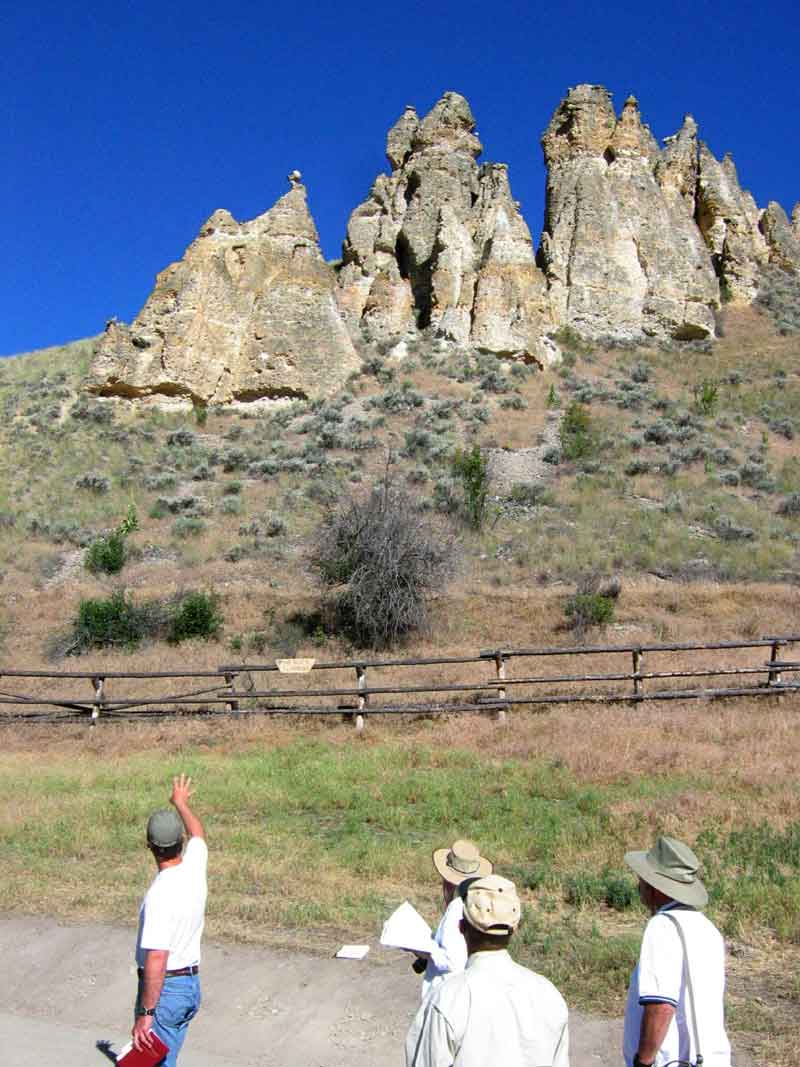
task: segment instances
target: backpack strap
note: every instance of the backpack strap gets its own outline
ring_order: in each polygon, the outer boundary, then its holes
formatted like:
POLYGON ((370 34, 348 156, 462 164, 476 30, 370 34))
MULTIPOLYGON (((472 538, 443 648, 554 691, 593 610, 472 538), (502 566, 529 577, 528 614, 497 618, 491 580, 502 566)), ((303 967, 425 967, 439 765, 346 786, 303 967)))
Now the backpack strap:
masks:
POLYGON ((689 959, 685 935, 681 924, 671 912, 665 911, 661 913, 672 922, 678 932, 683 950, 686 972, 686 976, 691 1012, 696 1054, 696 1067, 701 1067, 703 1059, 700 1049, 697 1016, 689 959))

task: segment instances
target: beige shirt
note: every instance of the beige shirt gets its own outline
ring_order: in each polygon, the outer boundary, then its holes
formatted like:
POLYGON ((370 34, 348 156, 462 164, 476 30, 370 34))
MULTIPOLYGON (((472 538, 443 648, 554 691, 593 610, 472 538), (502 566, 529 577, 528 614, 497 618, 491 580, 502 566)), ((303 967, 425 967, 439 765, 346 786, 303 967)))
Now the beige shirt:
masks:
POLYGON ((462 973, 448 976, 421 1005, 406 1039, 406 1067, 568 1067, 568 1011, 562 996, 547 979, 515 963, 506 950, 473 953, 462 973))

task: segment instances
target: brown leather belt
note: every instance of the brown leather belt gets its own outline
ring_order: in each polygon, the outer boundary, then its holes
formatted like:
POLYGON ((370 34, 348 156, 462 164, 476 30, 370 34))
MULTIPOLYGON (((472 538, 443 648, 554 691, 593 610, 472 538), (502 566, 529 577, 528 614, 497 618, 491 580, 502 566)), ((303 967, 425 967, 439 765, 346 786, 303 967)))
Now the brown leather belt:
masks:
MULTIPOLYGON (((199 965, 193 965, 182 968, 170 970, 166 970, 165 977, 191 976, 199 974, 199 965)), ((139 978, 144 977, 144 972, 143 968, 137 968, 137 973, 139 978)))

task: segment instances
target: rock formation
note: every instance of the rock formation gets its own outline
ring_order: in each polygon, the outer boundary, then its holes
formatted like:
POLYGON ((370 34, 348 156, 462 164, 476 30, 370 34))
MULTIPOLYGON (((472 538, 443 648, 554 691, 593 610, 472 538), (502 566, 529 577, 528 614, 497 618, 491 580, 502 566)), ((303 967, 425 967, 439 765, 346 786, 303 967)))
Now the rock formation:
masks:
POLYGON ((102 338, 91 369, 90 390, 102 396, 185 398, 199 404, 268 400, 291 397, 315 397, 333 392, 361 362, 334 299, 335 275, 321 255, 317 233, 297 171, 290 175, 291 190, 261 217, 240 224, 226 210, 215 211, 181 259, 159 274, 154 290, 130 329, 112 320, 102 338))
POLYGON ((688 119, 662 155, 647 126, 642 123, 636 98, 628 98, 618 119, 615 115, 609 93, 601 86, 581 85, 571 90, 556 111, 541 141, 548 169, 545 220, 540 256, 549 284, 555 318, 586 336, 636 340, 643 337, 685 339, 712 337, 714 330, 713 312, 719 301, 718 283, 702 237, 693 220, 696 126, 688 119))
POLYGON ((262 216, 240 224, 226 211, 215 211, 182 259, 159 274, 155 289, 131 327, 111 321, 94 358, 89 389, 103 396, 176 398, 198 404, 245 402, 328 395, 360 366, 357 343, 409 339, 423 329, 454 344, 543 366, 558 358, 557 330, 567 325, 586 337, 636 342, 646 338, 685 340, 712 338, 719 299, 751 302, 767 270, 800 273, 800 203, 789 218, 777 202, 762 211, 741 187, 730 155, 718 161, 698 137, 698 127, 691 115, 660 150, 631 96, 617 117, 609 94, 602 86, 581 85, 568 91, 541 139, 548 171, 544 230, 537 255, 503 163, 477 163, 482 149, 469 103, 457 93, 447 91, 422 120, 409 104, 387 135, 386 152, 392 171, 377 177, 367 199, 350 215, 341 263, 336 270, 324 262, 299 171, 289 172, 290 191, 262 216))
POLYGON ((768 247, 769 261, 785 270, 800 274, 800 232, 789 220, 781 205, 772 200, 760 217, 759 226, 768 247))
POLYGON ((759 211, 752 195, 740 186, 735 165, 729 153, 719 162, 705 144, 701 144, 699 152, 699 169, 696 218, 722 282, 724 296, 733 302, 752 302, 757 291, 759 271, 769 259, 767 244, 759 228, 759 211))
POLYGON ((511 193, 504 164, 476 164, 482 149, 468 102, 457 93, 447 92, 422 121, 410 104, 389 132, 386 152, 393 172, 378 176, 367 199, 350 216, 339 277, 340 304, 353 326, 360 326, 369 340, 398 337, 417 328, 432 327, 436 335, 495 354, 546 362, 554 349, 544 334, 558 325, 551 318, 545 279, 537 267, 530 232, 511 193))

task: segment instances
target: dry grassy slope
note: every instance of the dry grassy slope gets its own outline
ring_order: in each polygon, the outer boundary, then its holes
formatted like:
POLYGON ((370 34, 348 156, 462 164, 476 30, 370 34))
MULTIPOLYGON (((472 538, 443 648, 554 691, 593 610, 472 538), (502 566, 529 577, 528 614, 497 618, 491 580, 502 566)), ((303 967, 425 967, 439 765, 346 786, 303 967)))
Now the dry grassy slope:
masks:
MULTIPOLYGON (((97 654, 64 666, 75 669, 161 669, 215 666, 234 657, 267 660, 291 650, 333 659, 345 651, 335 638, 306 635, 289 617, 315 607, 315 591, 303 562, 304 544, 326 503, 363 489, 390 468, 421 499, 446 499, 447 457, 455 443, 474 440, 493 448, 535 448, 548 423, 548 395, 562 410, 576 396, 587 403, 594 435, 586 457, 548 465, 547 495, 532 507, 500 501, 481 536, 459 528, 466 560, 458 581, 435 603, 432 633, 409 644, 408 653, 465 652, 488 646, 569 644, 575 639, 563 627, 563 598, 585 570, 617 571, 624 580, 616 617, 604 637, 619 643, 745 637, 797 630, 798 518, 777 514, 781 502, 800 489, 800 464, 792 431, 800 428, 800 344, 754 311, 728 313, 726 336, 711 350, 585 350, 576 342, 564 368, 523 378, 428 348, 397 364, 380 357, 340 397, 316 410, 250 416, 213 410, 201 426, 188 415, 99 405, 80 396, 91 341, 0 362, 0 555, 4 665, 41 666, 47 637, 70 620, 81 597, 105 593, 114 583, 93 578, 82 568, 82 541, 117 522, 133 501, 142 524, 133 540, 141 555, 124 569, 121 581, 140 598, 194 585, 219 592, 226 618, 224 644, 153 645, 132 653, 97 654), (188 524, 158 500, 197 496, 188 524), (711 412, 694 410, 703 382, 717 391, 711 412)), ((734 829, 767 825, 788 833, 799 821, 793 701, 766 704, 752 700, 721 706, 573 709, 515 715, 505 731, 488 719, 371 723, 360 748, 341 722, 157 725, 158 744, 174 760, 218 760, 223 792, 230 787, 227 760, 319 739, 349 753, 424 751, 434 743, 441 758, 470 749, 493 766, 564 768, 582 788, 599 793, 611 827, 584 856, 579 842, 557 854, 556 879, 608 863, 616 870, 625 845, 670 828, 692 840, 711 826, 723 847, 734 829)), ((741 940, 730 964, 734 1030, 758 1032, 761 1063, 787 1063, 795 1044, 797 946, 760 923, 762 903, 796 929, 795 880, 768 899, 756 884, 740 931, 734 899, 726 932, 741 940)), ((43 748, 55 779, 92 785, 103 764, 122 769, 153 750, 153 728, 98 729, 88 746, 83 728, 5 731, 6 777, 23 774, 38 782, 43 748)), ((527 894, 556 932, 577 922, 589 952, 598 949, 595 933, 636 935, 641 919, 594 905, 567 909, 555 889, 527 894)), ((228 894, 211 920, 217 936, 276 936, 274 917, 252 919, 267 898, 238 885, 234 850, 220 876, 228 894)), ((91 918, 99 898, 76 883, 62 902, 37 897, 48 879, 32 880, 25 864, 3 890, 8 906, 91 918)), ((413 892, 434 911, 425 850, 417 848, 419 868, 381 881, 375 890, 389 897, 413 892)), ((62 801, 19 790, 3 810, 9 834, 21 819, 65 812, 62 801)), ((364 876, 331 863, 317 885, 320 908, 346 884, 359 900, 364 876)), ((520 837, 496 858, 509 866, 537 859, 536 841, 520 837)), ((582 979, 588 997, 599 982, 608 998, 622 991, 597 977, 606 963, 588 955, 582 979)), ((130 901, 102 895, 103 917, 130 912, 130 901)), ((275 849, 286 865, 286 884, 293 884, 292 849, 275 849)), ((452 667, 442 679, 473 680, 463 667, 452 667)))
MULTIPOLYGON (((530 374, 423 345, 400 362, 372 352, 365 371, 327 404, 257 413, 211 410, 202 425, 189 413, 171 413, 94 402, 80 391, 91 349, 90 341, 4 360, 0 366, 0 567, 3 573, 4 660, 27 666, 42 664, 47 637, 71 619, 80 597, 100 594, 112 584, 84 572, 81 547, 95 533, 116 523, 133 501, 142 525, 133 541, 141 556, 126 567, 120 580, 140 598, 190 586, 214 589, 222 596, 227 640, 260 659, 310 646, 311 639, 286 618, 314 607, 314 589, 304 563, 304 545, 324 506, 383 477, 390 456, 392 477, 428 503, 448 499, 449 453, 464 441, 500 449, 535 448, 549 422, 575 398, 587 404, 593 435, 587 456, 547 464, 546 494, 530 506, 497 499, 482 535, 458 528, 466 560, 459 579, 436 604, 434 632, 411 649, 464 650, 502 643, 564 643, 562 598, 588 570, 621 573, 625 582, 611 638, 678 639, 747 636, 794 629, 800 519, 778 513, 781 503, 800 488, 800 464, 794 430, 800 431, 800 344, 796 336, 780 336, 763 312, 728 311, 725 335, 712 349, 588 349, 567 337, 568 359, 560 370, 530 374), (194 496, 189 512, 171 513, 172 500, 194 496)), ((172 649, 152 647, 123 658, 126 664, 165 669, 176 660, 172 649)), ((181 662, 217 664, 230 650, 202 645, 181 651, 181 662)), ((317 637, 314 653, 321 658, 341 652, 335 639, 317 637)))

